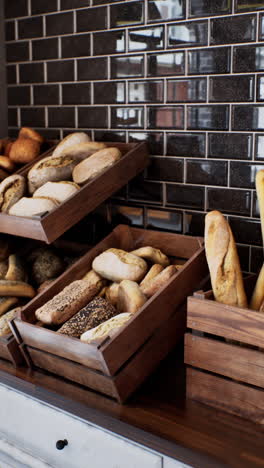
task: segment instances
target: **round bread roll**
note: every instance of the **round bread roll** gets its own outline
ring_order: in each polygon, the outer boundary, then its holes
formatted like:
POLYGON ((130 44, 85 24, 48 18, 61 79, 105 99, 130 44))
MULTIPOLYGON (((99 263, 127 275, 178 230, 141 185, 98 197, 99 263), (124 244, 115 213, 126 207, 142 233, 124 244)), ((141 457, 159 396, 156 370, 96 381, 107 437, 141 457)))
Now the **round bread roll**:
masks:
POLYGON ((67 148, 59 155, 64 156, 68 155, 73 157, 80 162, 93 154, 98 151, 107 147, 104 143, 89 141, 87 142, 80 143, 78 144, 67 148))
POLYGON ((96 152, 93 155, 79 163, 74 169, 72 174, 74 182, 75 182, 81 185, 90 181, 95 178, 108 168, 112 166, 120 159, 122 155, 121 151, 117 148, 113 148, 109 147, 96 152))
POLYGON ((14 163, 11 161, 9 157, 5 156, 0 156, 0 167, 10 172, 14 171, 15 167, 14 163))
POLYGON ((55 149, 52 154, 53 157, 57 157, 61 155, 63 151, 72 146, 90 141, 90 138, 86 133, 82 132, 75 132, 68 135, 59 143, 55 149))
POLYGON ((62 203, 73 195, 79 190, 79 186, 73 182, 69 181, 62 181, 60 182, 47 182, 36 190, 33 195, 33 198, 40 197, 50 197, 52 194, 52 199, 55 199, 58 203, 62 203))
POLYGON ((11 332, 10 325, 9 327, 9 322, 14 319, 17 315, 22 309, 22 307, 17 307, 15 308, 10 310, 0 317, 0 336, 4 336, 10 334, 11 332))
POLYGON ((38 188, 48 182, 66 181, 71 179, 73 169, 76 164, 76 160, 74 158, 67 156, 61 156, 57 157, 49 156, 42 159, 35 164, 30 170, 28 174, 28 187, 31 194, 38 188))
POLYGON ((26 182, 24 177, 17 174, 15 174, 8 177, 0 183, 0 210, 3 212, 8 212, 10 208, 20 200, 23 196, 25 192, 26 186, 26 182))
POLYGON ((41 145, 44 141, 44 137, 37 132, 33 129, 28 127, 22 127, 19 132, 18 137, 19 138, 29 138, 34 140, 40 143, 41 145))
POLYGON ((133 314, 127 313, 123 313, 118 315, 117 315, 108 320, 94 328, 87 331, 81 335, 80 340, 87 343, 95 342, 102 339, 107 337, 111 331, 111 334, 115 333, 128 322, 132 315, 133 314))
POLYGON ((63 272, 65 265, 62 259, 55 254, 52 249, 44 248, 39 248, 34 252, 35 258, 32 267, 32 274, 33 278, 38 285, 43 283, 48 280, 55 278, 63 272))
POLYGON ((56 201, 48 198, 43 197, 35 198, 31 198, 23 197, 9 209, 9 214, 11 215, 25 217, 30 217, 39 215, 43 213, 49 212, 56 208, 58 205, 56 201))
POLYGON ((95 258, 92 264, 92 268, 100 275, 104 278, 108 279, 115 282, 120 282, 125 279, 128 279, 132 281, 140 281, 145 274, 147 270, 147 263, 142 259, 130 253, 124 251, 124 250, 112 248, 107 250, 95 258))
POLYGON ((38 141, 28 138, 18 138, 13 144, 11 148, 9 156, 11 160, 15 162, 16 163, 23 164, 28 163, 34 160, 40 153, 40 144, 38 141))
POLYGON ((139 286, 136 282, 128 280, 124 280, 119 284, 118 295, 118 300, 117 307, 119 312, 128 312, 132 314, 136 313, 147 301, 147 297, 144 295, 139 286))
POLYGON ((169 265, 169 260, 167 256, 163 253, 162 253, 160 249, 154 248, 150 246, 145 246, 138 249, 132 251, 133 254, 152 262, 156 264, 159 264, 165 267, 169 265))

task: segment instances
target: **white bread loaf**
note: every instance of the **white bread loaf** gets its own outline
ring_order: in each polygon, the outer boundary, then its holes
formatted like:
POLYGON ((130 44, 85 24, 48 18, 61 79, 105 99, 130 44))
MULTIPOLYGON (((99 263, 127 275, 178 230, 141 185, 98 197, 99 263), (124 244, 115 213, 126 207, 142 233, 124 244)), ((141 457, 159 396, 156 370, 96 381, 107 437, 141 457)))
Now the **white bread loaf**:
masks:
POLYGON ((55 149, 52 154, 53 157, 57 157, 61 155, 63 151, 72 146, 90 141, 90 138, 86 133, 82 132, 75 132, 68 135, 59 143, 55 149))
POLYGON ((10 215, 26 217, 30 217, 42 214, 42 213, 49 212, 56 208, 59 204, 54 200, 44 197, 35 198, 31 198, 23 197, 16 203, 10 208, 9 213, 10 215))
POLYGON ((69 181, 61 181, 59 182, 47 182, 36 190, 33 195, 33 198, 44 197, 51 197, 57 201, 58 203, 62 203, 73 195, 79 190, 79 186, 73 182, 69 181))
POLYGON ((132 281, 140 281, 145 274, 147 270, 147 263, 142 259, 130 253, 124 251, 124 250, 112 248, 107 250, 95 258, 93 262, 92 267, 98 274, 104 278, 108 279, 115 282, 120 282, 125 279, 128 279, 132 281))
POLYGON ((238 254, 232 232, 228 223, 222 214, 217 211, 212 211, 205 216, 205 246, 206 256, 211 278, 212 287, 216 301, 230 305, 242 307, 247 307, 247 300, 244 288, 243 281, 238 254))
POLYGON ((109 147, 98 151, 78 164, 74 169, 72 174, 74 182, 81 185, 90 181, 94 179, 108 168, 112 166, 121 158, 122 154, 120 150, 116 148, 109 147))

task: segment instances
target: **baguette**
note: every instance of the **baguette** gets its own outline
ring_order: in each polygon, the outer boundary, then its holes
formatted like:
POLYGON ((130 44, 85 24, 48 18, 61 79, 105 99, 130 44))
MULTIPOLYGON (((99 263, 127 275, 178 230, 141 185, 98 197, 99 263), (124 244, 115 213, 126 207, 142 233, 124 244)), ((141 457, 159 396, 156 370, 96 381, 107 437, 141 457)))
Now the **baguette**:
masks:
POLYGON ((93 299, 97 292, 97 288, 95 286, 87 285, 86 281, 80 280, 76 280, 64 288, 61 292, 35 311, 35 315, 37 319, 46 324, 51 324, 58 325, 62 324, 68 320, 89 302, 93 299))
MULTIPOLYGON (((263 303, 264 299, 264 264, 263 264, 259 274, 257 280, 250 303, 250 309, 252 309, 258 311, 261 307, 263 303)), ((263 310, 263 306, 261 310, 262 312, 263 310)))
POLYGON ((205 248, 206 256, 211 278, 212 287, 216 301, 230 305, 242 307, 247 307, 247 300, 244 288, 243 281, 238 254, 232 232, 228 223, 222 214, 217 211, 212 211, 205 216, 205 248))
POLYGON ((119 149, 112 147, 114 148, 106 148, 96 152, 93 155, 79 163, 73 170, 73 179, 76 183, 81 185, 90 181, 94 179, 108 168, 112 166, 121 158, 122 154, 119 149))
POLYGON ((165 267, 169 265, 169 260, 167 256, 163 253, 162 253, 160 249, 154 248, 150 246, 145 246, 131 252, 131 253, 135 255, 145 259, 155 264, 159 264, 165 267))
POLYGON ((90 138, 86 133, 82 132, 75 132, 68 135, 59 143, 55 149, 52 154, 52 157, 57 157, 59 156, 68 148, 75 145, 90 141, 90 138))
POLYGON ((140 287, 142 291, 148 298, 153 296, 161 288, 169 281, 172 276, 174 276, 177 271, 174 265, 171 265, 167 267, 157 275, 150 281, 146 282, 142 285, 140 287))
POLYGON ((32 298, 35 296, 35 292, 32 286, 24 282, 20 281, 0 280, 0 296, 6 296, 27 297, 32 298))
MULTIPOLYGON (((257 196, 259 207, 261 223, 262 237, 264 243, 264 169, 257 172, 255 181, 256 187, 257 196)), ((252 297, 250 303, 250 308, 254 310, 259 310, 264 299, 264 265, 263 265, 259 274, 252 297)))

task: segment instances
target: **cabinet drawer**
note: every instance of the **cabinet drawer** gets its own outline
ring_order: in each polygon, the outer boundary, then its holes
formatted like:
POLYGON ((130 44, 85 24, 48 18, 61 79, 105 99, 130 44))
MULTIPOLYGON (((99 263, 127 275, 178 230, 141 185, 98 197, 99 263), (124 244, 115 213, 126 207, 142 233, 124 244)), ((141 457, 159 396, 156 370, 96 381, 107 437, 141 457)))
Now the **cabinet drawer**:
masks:
POLYGON ((146 468, 162 468, 162 458, 138 446, 128 442, 117 436, 112 435, 105 431, 52 408, 47 405, 29 398, 4 386, 0 386, 1 413, 0 424, 0 431, 8 441, 57 468, 86 468, 90 465, 94 468, 146 468), (56 449, 56 441, 65 439, 69 442, 62 450, 56 449))

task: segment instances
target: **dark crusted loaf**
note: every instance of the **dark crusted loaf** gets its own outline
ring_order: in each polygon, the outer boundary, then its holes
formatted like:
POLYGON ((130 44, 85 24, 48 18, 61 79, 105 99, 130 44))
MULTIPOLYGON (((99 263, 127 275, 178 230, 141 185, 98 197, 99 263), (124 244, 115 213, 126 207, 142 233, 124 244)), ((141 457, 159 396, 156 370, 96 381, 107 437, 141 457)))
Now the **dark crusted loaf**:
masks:
POLYGON ((116 309, 109 302, 104 299, 100 297, 97 297, 77 313, 60 328, 58 332, 74 337, 79 338, 81 334, 90 329, 95 327, 116 315, 118 313, 116 309))

